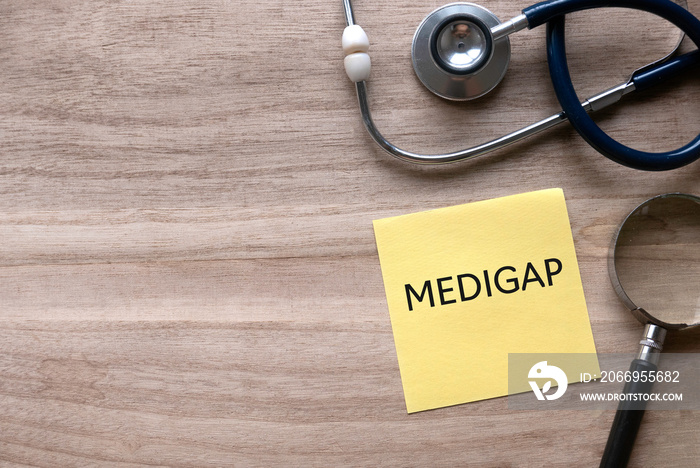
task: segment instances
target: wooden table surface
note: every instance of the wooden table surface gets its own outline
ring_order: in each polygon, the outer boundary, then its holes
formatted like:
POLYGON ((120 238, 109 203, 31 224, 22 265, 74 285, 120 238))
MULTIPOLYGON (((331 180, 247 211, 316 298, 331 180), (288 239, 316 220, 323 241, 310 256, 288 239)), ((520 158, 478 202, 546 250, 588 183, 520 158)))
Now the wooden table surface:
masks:
MULTIPOLYGON (((596 153, 567 125, 474 161, 439 167, 417 167, 391 158, 372 142, 361 124, 354 89, 343 72, 340 38, 344 25, 341 1, 175 0, 0 0, 0 466, 597 466, 614 413, 610 411, 515 412, 508 409, 505 397, 407 416, 371 222, 375 219, 552 187, 565 191, 594 338, 599 352, 635 352, 642 328, 616 298, 607 278, 607 249, 616 226, 633 206, 654 195, 674 191, 700 193, 700 163, 660 174, 621 167, 596 153)), ((420 151, 453 150, 484 141, 559 111, 546 70, 543 28, 513 35, 510 73, 491 95, 473 103, 447 103, 429 93, 413 75, 409 50, 415 27, 439 2, 355 0, 356 17, 370 35, 373 72, 369 87, 376 124, 396 144, 420 151)), ((635 68, 673 48, 677 33, 645 14, 612 10, 573 15, 569 21, 569 56, 578 92, 586 96, 622 81, 635 68)), ((688 142, 700 128, 698 74, 637 96, 598 117, 601 126, 622 141, 643 149, 666 150, 688 142)), ((635 466, 699 466, 700 436, 697 412, 647 412, 631 462, 635 466)), ((670 352, 700 352, 697 332, 668 339, 670 352)), ((513 17, 529 3, 492 0, 485 5, 503 19, 513 17)), ((690 0, 690 11, 700 12, 700 0, 690 0)))

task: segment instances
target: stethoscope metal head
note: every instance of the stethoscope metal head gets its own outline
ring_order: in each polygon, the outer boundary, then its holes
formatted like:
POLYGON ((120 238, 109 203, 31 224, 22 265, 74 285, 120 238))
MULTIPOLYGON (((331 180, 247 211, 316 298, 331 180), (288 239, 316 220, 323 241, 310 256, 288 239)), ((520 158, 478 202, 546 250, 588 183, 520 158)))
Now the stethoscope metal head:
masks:
POLYGON ((435 94, 446 99, 460 101, 475 99, 491 91, 503 79, 510 60, 510 43, 507 36, 495 41, 491 29, 500 24, 498 18, 486 8, 470 3, 452 3, 436 9, 421 22, 414 36, 412 47, 412 59, 415 72, 423 84, 435 94))

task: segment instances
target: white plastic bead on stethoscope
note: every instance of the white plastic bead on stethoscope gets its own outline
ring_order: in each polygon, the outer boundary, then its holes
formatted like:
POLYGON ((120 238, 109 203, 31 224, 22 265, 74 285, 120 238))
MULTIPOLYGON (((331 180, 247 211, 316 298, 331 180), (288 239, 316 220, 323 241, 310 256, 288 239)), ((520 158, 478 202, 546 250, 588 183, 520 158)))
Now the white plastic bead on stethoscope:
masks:
POLYGON ((369 48, 369 40, 367 35, 363 29, 357 25, 352 25, 345 28, 342 37, 342 46, 346 56, 344 60, 345 71, 352 82, 366 81, 369 77, 371 68, 371 62, 370 57, 367 52, 369 48))
POLYGON ((369 40, 367 35, 363 29, 358 25, 352 25, 345 28, 342 37, 342 45, 344 53, 347 55, 358 52, 368 52, 369 46, 369 40))

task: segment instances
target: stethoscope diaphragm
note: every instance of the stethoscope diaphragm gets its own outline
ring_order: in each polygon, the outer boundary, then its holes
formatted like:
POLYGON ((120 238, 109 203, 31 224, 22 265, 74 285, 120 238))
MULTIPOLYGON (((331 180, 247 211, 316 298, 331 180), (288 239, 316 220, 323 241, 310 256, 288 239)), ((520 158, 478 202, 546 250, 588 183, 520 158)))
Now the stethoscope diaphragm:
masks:
POLYGON ((501 23, 498 18, 488 10, 478 5, 467 3, 453 3, 434 10, 422 21, 414 36, 412 48, 412 59, 415 72, 423 84, 435 94, 446 99, 461 101, 478 98, 492 90, 503 79, 510 60, 510 43, 507 36, 495 41, 490 30, 501 23))

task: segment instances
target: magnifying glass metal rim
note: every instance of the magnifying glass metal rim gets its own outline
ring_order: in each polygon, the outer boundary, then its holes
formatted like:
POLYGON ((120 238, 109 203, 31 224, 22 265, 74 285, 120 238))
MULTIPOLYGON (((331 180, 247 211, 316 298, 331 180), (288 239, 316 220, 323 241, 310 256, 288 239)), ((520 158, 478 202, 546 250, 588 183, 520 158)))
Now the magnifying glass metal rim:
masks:
POLYGON ((613 287, 621 301, 628 307, 633 315, 640 323, 645 324, 651 323, 670 330, 680 330, 700 326, 700 322, 688 324, 686 323, 671 323, 665 322, 653 316, 643 309, 635 304, 627 294, 622 285, 615 266, 615 253, 621 231, 630 218, 638 213, 641 209, 659 199, 668 198, 684 198, 700 204, 700 197, 690 194, 677 192, 658 195, 647 200, 640 204, 632 210, 619 225, 613 238, 608 259, 609 276, 612 283, 613 287))

